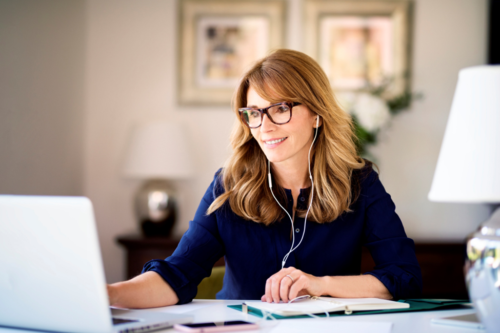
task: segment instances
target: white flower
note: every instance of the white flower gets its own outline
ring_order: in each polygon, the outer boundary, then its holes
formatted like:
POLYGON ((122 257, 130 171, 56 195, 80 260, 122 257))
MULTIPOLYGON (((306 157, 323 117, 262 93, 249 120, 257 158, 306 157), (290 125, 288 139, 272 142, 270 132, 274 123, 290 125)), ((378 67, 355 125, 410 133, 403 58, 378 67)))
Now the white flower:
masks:
POLYGON ((336 92, 335 96, 337 100, 338 105, 344 110, 347 112, 351 113, 351 111, 352 107, 357 95, 355 92, 351 92, 339 91, 341 92, 336 92))
POLYGON ((354 100, 350 109, 350 111, 357 119, 360 125, 368 131, 372 132, 377 130, 384 126, 390 119, 390 111, 385 101, 378 97, 368 93, 359 93, 354 100))

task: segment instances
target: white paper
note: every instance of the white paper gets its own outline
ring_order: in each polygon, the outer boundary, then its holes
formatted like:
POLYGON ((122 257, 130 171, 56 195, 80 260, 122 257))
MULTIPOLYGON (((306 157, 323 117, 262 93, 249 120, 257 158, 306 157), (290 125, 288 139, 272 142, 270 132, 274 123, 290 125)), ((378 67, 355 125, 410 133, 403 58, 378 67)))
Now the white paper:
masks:
POLYGON ((284 315, 309 314, 307 313, 318 314, 326 311, 331 312, 345 309, 347 306, 355 311, 364 310, 374 310, 396 308, 408 308, 410 304, 374 298, 357 298, 353 299, 324 297, 320 297, 316 299, 306 299, 291 303, 270 303, 255 301, 245 302, 248 306, 273 313, 284 315))
POLYGON ((286 320, 259 322, 259 326, 264 332, 275 333, 284 333, 323 332, 328 332, 333 333, 337 332, 362 333, 390 333, 392 328, 392 322, 370 322, 338 321, 331 319, 288 319, 286 320))
POLYGON ((194 300, 191 302, 186 304, 180 305, 174 305, 160 308, 152 309, 148 309, 148 311, 155 311, 169 313, 180 314, 189 312, 197 310, 203 308, 216 305, 219 303, 222 304, 224 303, 222 301, 208 300, 194 300))

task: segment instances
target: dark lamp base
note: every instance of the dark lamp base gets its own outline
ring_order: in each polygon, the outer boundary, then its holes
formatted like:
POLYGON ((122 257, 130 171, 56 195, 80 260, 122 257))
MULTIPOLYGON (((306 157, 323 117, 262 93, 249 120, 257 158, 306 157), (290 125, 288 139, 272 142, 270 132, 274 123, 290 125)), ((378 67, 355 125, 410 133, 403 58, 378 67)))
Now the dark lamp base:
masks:
POLYGON ((142 231, 145 237, 169 237, 172 231, 175 219, 175 216, 170 216, 165 220, 161 221, 157 222, 158 221, 145 220, 141 221, 141 225, 142 231))
POLYGON ((176 197, 175 192, 169 186, 167 181, 159 179, 154 179, 146 182, 138 191, 136 195, 135 202, 136 214, 141 225, 142 232, 145 237, 169 237, 176 219, 177 212, 176 197))

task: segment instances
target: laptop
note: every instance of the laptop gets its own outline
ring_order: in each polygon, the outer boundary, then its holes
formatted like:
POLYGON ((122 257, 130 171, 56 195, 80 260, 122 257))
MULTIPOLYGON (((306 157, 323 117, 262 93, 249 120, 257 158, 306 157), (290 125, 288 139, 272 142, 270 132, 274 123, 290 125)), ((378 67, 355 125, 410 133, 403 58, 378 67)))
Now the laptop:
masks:
POLYGON ((89 199, 82 197, 67 197, 0 195, 0 326, 52 331, 96 333, 123 332, 143 332, 170 327, 176 324, 192 322, 193 318, 185 315, 169 314, 155 311, 118 309, 109 307, 106 285, 92 205, 89 199))
POLYGON ((480 322, 475 313, 471 313, 473 314, 468 314, 464 315, 456 316, 441 318, 434 318, 430 320, 434 324, 448 325, 479 330, 484 330, 485 326, 480 322))

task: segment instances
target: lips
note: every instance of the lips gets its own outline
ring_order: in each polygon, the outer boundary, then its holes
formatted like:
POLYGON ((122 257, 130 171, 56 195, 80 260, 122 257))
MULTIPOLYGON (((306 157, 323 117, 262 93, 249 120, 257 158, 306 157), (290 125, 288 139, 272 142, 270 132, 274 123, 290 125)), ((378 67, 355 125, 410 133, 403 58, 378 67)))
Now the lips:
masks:
POLYGON ((265 141, 263 140, 265 144, 272 145, 272 144, 276 144, 282 142, 286 139, 287 139, 287 137, 283 137, 285 138, 275 139, 265 141))
POLYGON ((274 139, 274 138, 270 140, 262 140, 262 143, 263 141, 265 147, 268 148, 272 149, 275 148, 280 145, 285 141, 286 141, 287 137, 282 137, 284 138, 274 139))

